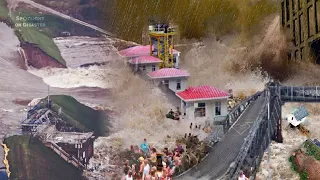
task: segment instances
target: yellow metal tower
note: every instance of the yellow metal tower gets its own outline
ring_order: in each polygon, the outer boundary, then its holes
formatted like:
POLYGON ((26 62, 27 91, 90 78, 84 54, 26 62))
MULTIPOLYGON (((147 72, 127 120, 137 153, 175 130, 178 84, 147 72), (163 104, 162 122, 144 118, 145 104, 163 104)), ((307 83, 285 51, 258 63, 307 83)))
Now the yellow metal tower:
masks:
POLYGON ((159 59, 163 60, 162 61, 159 68, 170 68, 174 67, 173 43, 173 39, 175 34, 176 34, 174 28, 167 26, 169 25, 163 24, 159 24, 155 25, 149 26, 150 46, 150 54, 151 56, 156 55, 159 59), (152 50, 152 45, 154 48, 154 50, 152 50))

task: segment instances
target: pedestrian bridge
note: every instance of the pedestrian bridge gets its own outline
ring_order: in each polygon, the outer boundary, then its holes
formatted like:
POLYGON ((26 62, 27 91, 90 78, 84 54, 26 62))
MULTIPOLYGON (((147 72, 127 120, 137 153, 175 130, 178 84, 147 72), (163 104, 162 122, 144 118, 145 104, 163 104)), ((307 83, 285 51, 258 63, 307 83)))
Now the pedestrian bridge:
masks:
MULTIPOLYGON (((281 106, 287 102, 320 102, 320 87, 302 87, 284 86, 274 82, 269 82, 263 91, 259 92, 243 101, 232 110, 223 124, 225 131, 223 138, 217 143, 213 147, 209 154, 203 159, 201 163, 174 178, 178 180, 186 180, 201 179, 208 180, 237 179, 240 170, 247 172, 253 180, 254 179, 265 151, 268 147, 272 140, 282 144, 281 125, 281 106)), ((206 141, 211 144, 216 139, 210 137, 215 137, 214 131, 206 141)))

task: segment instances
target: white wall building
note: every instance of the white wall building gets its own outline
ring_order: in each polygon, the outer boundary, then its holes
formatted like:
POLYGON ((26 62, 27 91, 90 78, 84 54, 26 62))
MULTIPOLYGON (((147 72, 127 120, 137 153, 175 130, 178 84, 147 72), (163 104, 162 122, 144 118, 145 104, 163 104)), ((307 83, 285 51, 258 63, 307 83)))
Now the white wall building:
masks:
POLYGON ((168 87, 168 88, 174 92, 184 91, 187 87, 187 79, 190 75, 187 71, 174 68, 163 68, 158 70, 157 70, 150 73, 147 75, 156 83, 162 83, 168 87))
POLYGON ((138 56, 140 57, 136 57, 129 60, 129 63, 133 66, 134 70, 138 70, 139 69, 145 72, 149 73, 154 71, 159 70, 159 63, 163 62, 159 59, 155 57, 151 56, 138 56))
POLYGON ((296 127, 297 126, 305 122, 306 120, 306 118, 309 114, 305 107, 306 106, 300 106, 299 108, 288 114, 287 118, 286 118, 289 124, 290 124, 296 127))
POLYGON ((230 95, 228 93, 211 86, 199 86, 197 87, 190 87, 184 91, 178 92, 176 94, 181 100, 181 112, 186 115, 186 119, 194 119, 197 117, 204 117, 210 120, 214 120, 215 118, 224 117, 228 114, 227 106, 228 108, 227 100, 230 95))

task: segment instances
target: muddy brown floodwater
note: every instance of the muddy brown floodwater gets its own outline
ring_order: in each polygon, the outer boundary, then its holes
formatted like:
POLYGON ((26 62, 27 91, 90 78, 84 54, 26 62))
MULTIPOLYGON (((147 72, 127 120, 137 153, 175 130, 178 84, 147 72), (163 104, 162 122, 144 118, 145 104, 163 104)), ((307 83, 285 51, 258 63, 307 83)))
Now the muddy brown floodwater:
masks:
MULTIPOLYGON (((25 114, 22 110, 27 106, 20 102, 30 101, 35 98, 43 97, 47 96, 48 90, 48 86, 41 78, 29 73, 25 70, 21 69, 21 63, 23 61, 18 51, 19 46, 19 42, 12 29, 3 23, 0 23, 0 50, 1 48, 0 57, 0 84, 1 82, 0 91, 0 138, 7 134, 16 133, 25 114)), ((107 90, 98 87, 94 88, 86 88, 79 86, 81 87, 72 87, 72 89, 66 89, 50 87, 50 94, 64 94, 74 96, 78 101, 93 104, 103 104, 108 103, 107 98, 110 94, 107 90)))

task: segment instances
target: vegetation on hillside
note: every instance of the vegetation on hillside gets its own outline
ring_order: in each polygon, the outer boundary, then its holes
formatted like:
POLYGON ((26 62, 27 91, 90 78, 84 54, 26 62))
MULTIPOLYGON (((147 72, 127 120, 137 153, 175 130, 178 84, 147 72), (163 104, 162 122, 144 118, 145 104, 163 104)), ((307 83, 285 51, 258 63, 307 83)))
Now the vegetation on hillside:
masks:
POLYGON ((303 146, 306 150, 306 152, 309 156, 313 156, 315 159, 320 161, 320 148, 316 146, 316 145, 309 141, 306 141, 303 146))
MULTIPOLYGON (((27 17, 32 15, 33 16, 41 17, 41 14, 35 12, 29 9, 30 13, 25 13, 20 15, 18 10, 14 12, 12 17, 8 16, 8 13, 7 4, 5 0, 0 0, 0 20, 4 21, 13 28, 15 29, 15 32, 18 37, 20 41, 32 43, 36 44, 44 51, 49 55, 61 63, 61 64, 66 65, 66 63, 62 57, 60 53, 60 51, 56 45, 53 41, 51 37, 43 33, 34 27, 18 27, 17 28, 16 23, 24 23, 22 22, 18 22, 15 17, 18 15, 21 16, 27 17)), ((27 24, 27 21, 23 22, 27 24)), ((42 22, 37 22, 40 23, 44 23, 42 22)), ((21 10, 20 7, 19 10, 21 10)))
POLYGON ((308 174, 306 170, 307 169, 303 169, 300 173, 298 170, 298 167, 296 163, 295 164, 296 160, 296 157, 292 156, 290 156, 289 159, 289 161, 291 164, 292 169, 299 174, 300 178, 300 180, 308 180, 308 174))
POLYGON ((0 0, 0 19, 4 19, 8 18, 8 14, 9 12, 7 8, 6 7, 6 1, 4 0, 0 0))
POLYGON ((203 0, 199 1, 189 0, 133 0, 107 0, 56 0, 52 1, 46 0, 34 0, 39 3, 87 22, 100 26, 126 40, 141 42, 143 30, 146 30, 147 26, 151 21, 156 22, 160 21, 171 22, 179 26, 179 35, 183 38, 201 38, 207 35, 213 34, 219 36, 231 33, 240 33, 247 38, 253 33, 261 30, 260 26, 261 20, 279 9, 280 5, 278 1, 268 0, 203 0))
POLYGON ((103 5, 101 7, 105 9, 105 14, 108 28, 110 27, 112 32, 116 32, 122 38, 134 41, 140 42, 143 29, 152 21, 154 22, 163 21, 172 22, 179 25, 180 35, 181 37, 192 38, 199 38, 213 33, 219 36, 234 32, 241 33, 246 36, 259 30, 258 26, 265 17, 277 11, 279 3, 275 1, 265 0, 256 1, 248 0, 203 0, 199 1, 189 0, 173 0, 169 1, 163 0, 129 0, 125 1, 117 1, 113 2, 113 11, 108 10, 111 2, 102 1, 103 5), (111 26, 109 25, 111 20, 111 26))
MULTIPOLYGON (((39 3, 63 13, 73 17, 89 23, 90 24, 98 25, 98 26, 106 23, 101 10, 98 3, 96 3, 103 0, 33 0, 38 3, 39 3)), ((109 10, 110 9, 114 8, 111 6, 109 6, 109 10)))
POLYGON ((90 28, 81 25, 65 19, 49 14, 41 12, 37 10, 32 9, 21 6, 15 9, 13 13, 11 19, 8 14, 7 4, 5 0, 0 0, 0 20, 5 21, 13 28, 14 28, 17 36, 19 37, 20 41, 32 43, 36 44, 45 52, 52 57, 60 62, 61 64, 66 65, 66 63, 62 57, 60 51, 52 39, 53 38, 61 35, 61 32, 67 31, 73 34, 91 36, 96 35, 96 32, 90 28), (31 20, 21 21, 17 20, 18 15, 20 17, 40 17, 44 19, 40 21, 38 20, 31 20), (39 23, 43 23, 44 27, 23 27, 22 23, 32 23, 34 24, 39 23), (15 23, 21 23, 22 27, 17 27, 15 23))
POLYGON ((70 164, 65 161, 54 152, 43 144, 42 142, 35 138, 30 139, 30 136, 12 136, 5 139, 4 142, 10 150, 8 155, 8 159, 10 166, 11 175, 10 178, 12 180, 32 179, 61 180, 68 180, 73 179, 82 180, 86 179, 82 175, 82 171, 76 168, 70 164))
POLYGON ((79 32, 84 35, 91 35, 96 34, 94 30, 91 29, 62 18, 50 14, 38 13, 31 9, 22 8, 18 8, 15 12, 12 19, 16 23, 31 23, 35 24, 38 23, 42 23, 46 26, 42 27, 19 27, 21 28, 15 27, 20 30, 21 37, 23 41, 36 44, 49 55, 56 59, 65 66, 67 64, 62 57, 60 51, 52 39, 53 38, 61 35, 61 32, 67 31, 73 34, 79 32), (22 17, 41 17, 45 20, 41 21, 33 20, 29 20, 21 22, 16 20, 17 16, 22 17))
MULTIPOLYGON (((318 147, 313 143, 309 140, 305 141, 301 147, 303 147, 299 150, 297 150, 296 149, 295 154, 299 152, 301 150, 307 155, 312 157, 319 161, 320 159, 320 148, 318 147)), ((292 169, 299 174, 300 178, 300 180, 305 180, 309 179, 307 170, 305 168, 300 171, 299 170, 295 155, 293 155, 289 157, 289 161, 291 164, 292 169)))
MULTIPOLYGON (((95 135, 98 136, 102 136, 107 134, 108 128, 107 115, 102 111, 95 110, 82 104, 72 97, 71 96, 61 95, 51 95, 50 98, 52 101, 52 107, 54 111, 58 113, 60 108, 62 113, 59 115, 70 124, 77 128, 82 130, 86 132, 93 131, 94 131, 95 135)), ((40 104, 46 104, 47 102, 47 97, 40 102, 40 104)))

